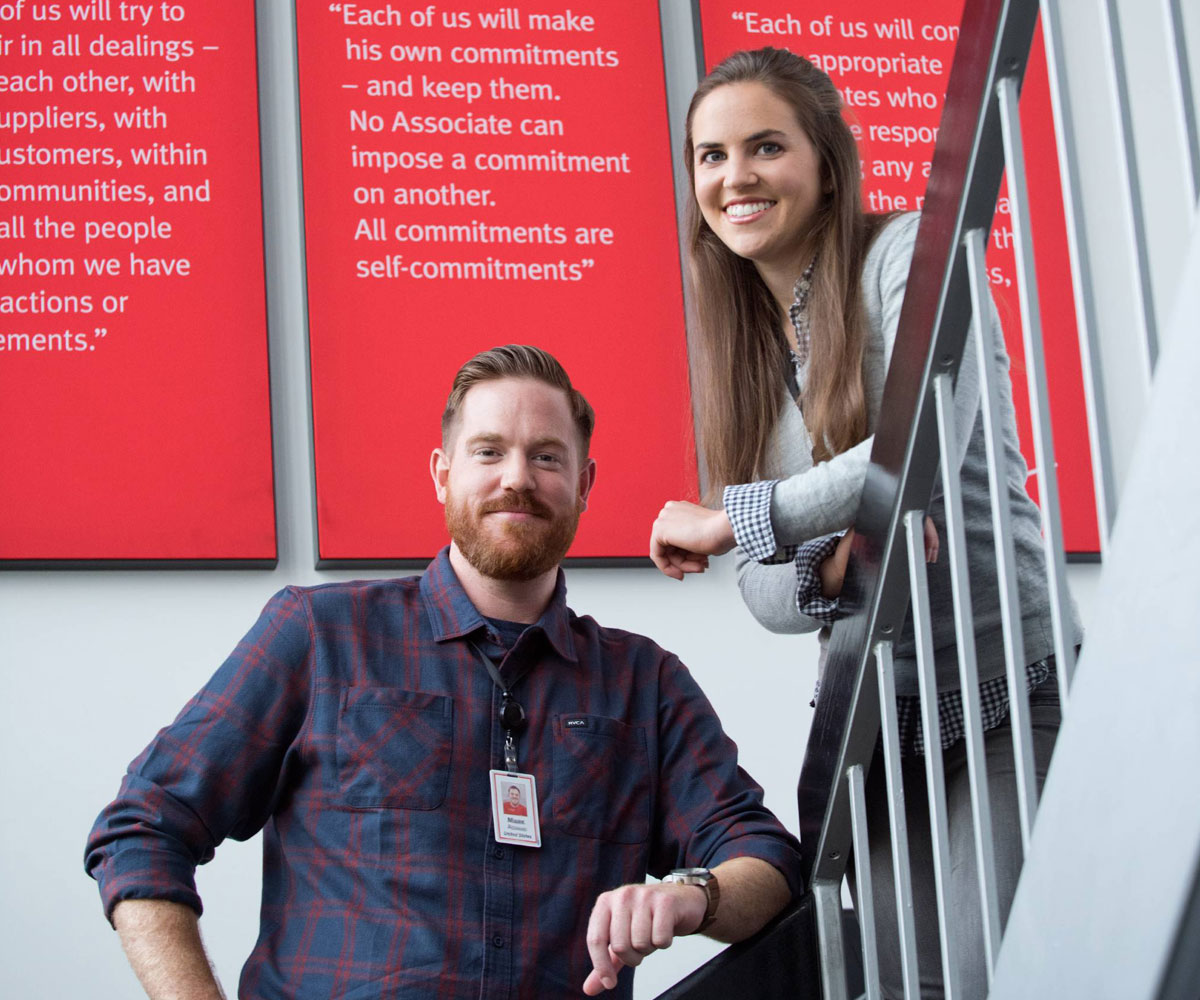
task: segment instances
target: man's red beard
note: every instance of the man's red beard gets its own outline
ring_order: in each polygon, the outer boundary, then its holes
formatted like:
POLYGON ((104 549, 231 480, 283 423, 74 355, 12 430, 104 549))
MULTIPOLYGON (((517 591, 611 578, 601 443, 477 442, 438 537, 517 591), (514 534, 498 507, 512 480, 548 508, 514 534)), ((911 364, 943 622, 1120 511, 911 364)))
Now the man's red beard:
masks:
POLYGON ((518 581, 532 580, 558 565, 568 550, 576 533, 582 505, 577 503, 573 512, 556 517, 550 508, 537 499, 523 493, 514 493, 484 502, 473 510, 467 502, 459 503, 447 489, 445 520, 449 534, 468 563, 483 575, 494 579, 518 581), (499 511, 511 511, 535 515, 532 520, 517 521, 505 520, 492 525, 485 525, 486 516, 499 511))

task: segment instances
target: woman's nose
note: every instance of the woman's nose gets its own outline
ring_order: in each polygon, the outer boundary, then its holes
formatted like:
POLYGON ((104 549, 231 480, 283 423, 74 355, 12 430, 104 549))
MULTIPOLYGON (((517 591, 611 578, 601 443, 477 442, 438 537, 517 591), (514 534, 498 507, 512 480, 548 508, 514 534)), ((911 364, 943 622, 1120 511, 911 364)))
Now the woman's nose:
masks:
POLYGON ((745 157, 735 155, 728 158, 723 185, 727 188, 741 188, 751 186, 758 180, 751 161, 745 157))

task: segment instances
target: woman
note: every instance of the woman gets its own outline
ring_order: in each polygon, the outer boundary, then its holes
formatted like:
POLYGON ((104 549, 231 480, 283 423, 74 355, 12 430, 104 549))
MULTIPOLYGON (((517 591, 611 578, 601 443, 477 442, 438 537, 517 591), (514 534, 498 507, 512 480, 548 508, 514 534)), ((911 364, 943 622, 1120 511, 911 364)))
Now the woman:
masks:
MULTIPOLYGON (((834 533, 850 527, 861 493, 919 218, 870 216, 862 213, 859 157, 835 86, 809 62, 784 50, 764 49, 731 55, 700 84, 687 113, 686 157, 694 195, 688 222, 691 277, 697 320, 695 358, 701 447, 708 474, 710 507, 668 502, 653 525, 651 557, 664 574, 678 579, 706 568, 708 557, 738 547, 738 585, 749 608, 766 628, 784 633, 824 629, 834 620, 849 541, 834 533)), ((1007 914, 1020 866, 1020 844, 993 544, 976 360, 970 345, 957 378, 955 410, 979 667, 1002 914, 1007 914)), ((935 488, 928 511, 926 538, 943 752, 951 817, 952 883, 949 894, 964 997, 987 995, 948 568, 936 560, 937 534, 946 530, 940 488, 935 488)), ((1006 453, 1038 779, 1043 779, 1059 720, 1038 510, 1024 491, 1026 468, 1019 452, 1001 336, 992 361, 1002 378, 1006 453)), ((896 673, 923 996, 942 994, 934 887, 911 624, 896 643, 896 673)), ((901 996, 883 767, 872 767, 867 789, 882 976, 886 995, 901 996)))

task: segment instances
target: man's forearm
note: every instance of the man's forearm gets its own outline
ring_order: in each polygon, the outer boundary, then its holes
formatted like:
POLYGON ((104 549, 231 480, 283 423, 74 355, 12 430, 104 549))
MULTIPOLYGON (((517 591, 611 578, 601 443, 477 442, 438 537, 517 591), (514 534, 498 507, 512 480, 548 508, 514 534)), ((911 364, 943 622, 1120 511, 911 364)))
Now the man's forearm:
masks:
MULTIPOLYGON (((677 934, 692 934, 703 920, 705 909, 704 890, 698 886, 678 883, 629 884, 599 895, 588 924, 587 945, 593 967, 582 987, 585 994, 593 997, 616 986, 619 971, 626 966, 637 966, 648 955, 661 948, 668 948, 677 934)), ((725 943, 743 940, 758 931, 789 902, 790 892, 786 879, 770 864, 757 858, 735 858, 714 868, 720 894, 714 921, 704 933, 725 943)))
POLYGON ((769 863, 757 858, 743 857, 729 860, 713 868, 720 888, 720 900, 714 921, 703 933, 717 940, 728 943, 740 941, 753 935, 786 906, 791 899, 791 892, 783 875, 769 863))
POLYGON ((120 901, 113 911, 113 921, 128 959, 150 1000, 224 1000, 224 996, 204 951, 199 932, 196 913, 189 906, 164 900, 131 900, 120 901))

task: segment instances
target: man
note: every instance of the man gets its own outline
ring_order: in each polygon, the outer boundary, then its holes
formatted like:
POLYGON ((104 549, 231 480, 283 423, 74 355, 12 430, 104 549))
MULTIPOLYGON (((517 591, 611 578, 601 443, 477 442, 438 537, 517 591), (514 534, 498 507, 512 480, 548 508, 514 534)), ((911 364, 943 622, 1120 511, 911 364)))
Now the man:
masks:
POLYGON ((588 453, 593 413, 554 358, 536 348, 509 346, 479 354, 457 373, 430 468, 452 541, 420 578, 289 588, 279 594, 210 682, 130 767, 117 799, 99 816, 85 861, 135 970, 150 997, 216 998, 221 995, 199 942, 194 870, 225 836, 265 835, 261 935, 241 975, 240 997, 534 998, 631 991, 631 967, 678 935, 702 930, 720 940, 739 940, 757 931, 799 889, 798 846, 761 803, 761 789, 737 767, 735 750, 698 687, 677 660, 643 637, 602 627, 569 611, 560 569, 596 476, 588 453), (504 815, 505 782, 524 791, 528 818, 504 815), (645 873, 676 879, 646 886, 645 873))
POLYGON ((521 800, 521 795, 519 786, 513 784, 508 786, 507 799, 504 805, 504 811, 506 815, 523 816, 527 816, 527 809, 521 800))

